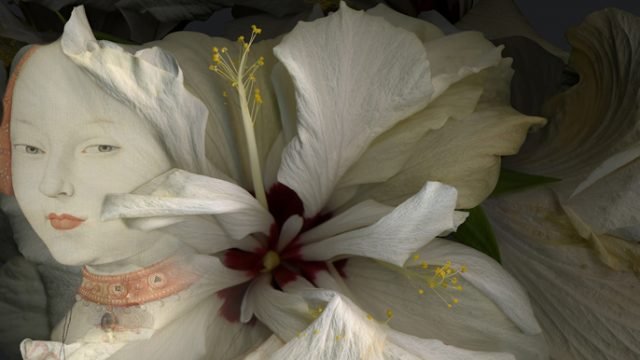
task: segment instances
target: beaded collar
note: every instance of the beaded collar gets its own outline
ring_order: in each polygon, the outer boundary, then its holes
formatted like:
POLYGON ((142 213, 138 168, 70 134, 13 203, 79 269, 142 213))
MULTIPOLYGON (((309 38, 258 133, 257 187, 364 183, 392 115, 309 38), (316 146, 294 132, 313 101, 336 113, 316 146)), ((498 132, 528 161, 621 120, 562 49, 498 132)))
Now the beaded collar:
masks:
POLYGON ((77 292, 81 299, 103 305, 123 307, 135 306, 162 299, 176 294, 186 289, 200 277, 189 269, 187 265, 174 258, 169 258, 137 271, 116 275, 100 275, 92 274, 85 265, 82 271, 83 280, 77 292))

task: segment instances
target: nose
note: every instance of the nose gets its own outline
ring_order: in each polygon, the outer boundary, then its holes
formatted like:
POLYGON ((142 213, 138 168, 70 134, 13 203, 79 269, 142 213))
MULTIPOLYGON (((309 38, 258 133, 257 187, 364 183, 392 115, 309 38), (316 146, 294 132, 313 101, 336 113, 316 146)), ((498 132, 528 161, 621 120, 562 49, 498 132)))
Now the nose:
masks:
POLYGON ((46 196, 52 198, 73 196, 74 192, 74 188, 70 178, 71 175, 68 168, 65 164, 64 159, 60 159, 50 158, 48 162, 41 180, 39 187, 40 192, 46 196))

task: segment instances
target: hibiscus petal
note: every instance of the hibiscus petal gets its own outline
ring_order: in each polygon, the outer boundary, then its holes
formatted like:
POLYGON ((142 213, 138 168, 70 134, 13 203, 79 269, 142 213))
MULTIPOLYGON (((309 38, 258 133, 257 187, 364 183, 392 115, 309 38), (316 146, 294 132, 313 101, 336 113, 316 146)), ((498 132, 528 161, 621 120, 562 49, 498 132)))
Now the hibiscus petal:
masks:
MULTIPOLYGON (((430 360, 516 360, 512 354, 504 353, 470 351, 445 344, 438 340, 428 339, 423 339, 392 330, 388 330, 388 341, 392 343, 404 351, 416 356, 417 359, 430 360)), ((402 359, 406 357, 396 357, 402 359)))
POLYGON ((457 192, 454 188, 440 183, 429 182, 415 195, 404 202, 374 224, 368 227, 340 234, 333 237, 304 246, 301 250, 302 258, 309 260, 327 260, 340 255, 355 255, 378 259, 401 267, 412 252, 423 246, 441 233, 454 227, 454 210, 457 192))
POLYGON ((300 244, 306 244, 329 238, 339 234, 373 224, 392 211, 393 207, 381 204, 371 200, 367 200, 354 206, 306 232, 300 236, 300 244))
POLYGON ((298 121, 298 134, 284 150, 282 164, 278 176, 279 181, 293 189, 303 201, 307 218, 316 215, 323 207, 338 181, 347 170, 362 154, 373 139, 402 119, 409 116, 426 105, 432 91, 429 79, 429 68, 424 48, 413 34, 388 24, 385 20, 352 10, 343 4, 339 11, 325 18, 309 23, 300 23, 274 50, 277 57, 284 63, 296 86, 298 121))
POLYGON ((231 248, 236 248, 251 251, 261 246, 253 237, 249 236, 239 240, 230 238, 227 233, 220 225, 214 217, 206 216, 172 216, 169 217, 132 218, 124 220, 128 227, 134 229, 145 231, 159 230, 163 233, 172 235, 179 239, 184 243, 196 249, 198 253, 207 254, 213 254, 231 248))
POLYGON ((477 73, 485 69, 498 65, 502 59, 501 55, 502 47, 496 47, 490 42, 480 32, 461 32, 436 39, 425 44, 426 49, 431 67, 434 90, 434 98, 440 95, 452 84, 460 80, 469 75, 477 73))
POLYGON ((508 107, 494 107, 477 112, 464 119, 456 119, 449 121, 440 129, 428 132, 420 141, 411 157, 404 166, 403 170, 386 182, 376 186, 363 195, 386 204, 398 204, 416 191, 426 181, 439 181, 455 187, 459 194, 456 208, 468 209, 476 206, 490 194, 496 184, 500 167, 500 156, 514 154, 519 148, 525 137, 530 126, 542 123, 542 119, 523 115, 508 107))
POLYGON ((468 270, 460 275, 493 301, 524 333, 531 334, 541 333, 541 329, 536 320, 526 293, 516 280, 505 271, 495 260, 484 254, 469 247, 447 240, 435 239, 418 252, 420 260, 409 260, 405 266, 420 266, 421 260, 433 264, 443 264, 449 260, 456 267, 466 266, 468 270))
POLYGON ((270 225, 274 222, 271 215, 245 190, 234 184, 218 179, 192 174, 185 171, 174 169, 156 178, 130 194, 114 194, 106 196, 102 216, 102 220, 111 220, 119 218, 209 214, 215 215, 218 222, 233 239, 241 239, 254 232, 262 232, 268 234, 270 225))
POLYGON ((382 352, 384 348, 385 336, 383 329, 375 321, 368 319, 366 313, 359 309, 347 299, 335 293, 312 290, 305 293, 306 297, 310 297, 318 303, 316 313, 318 317, 295 337, 288 341, 285 346, 274 354, 274 359, 298 359, 307 358, 321 360, 382 359, 382 352))
POLYGON ((143 359, 184 359, 186 354, 195 358, 207 358, 207 355, 215 354, 215 359, 226 360, 235 359, 268 338, 270 332, 260 323, 249 325, 236 322, 232 324, 217 313, 223 301, 215 296, 210 296, 184 315, 177 318, 171 325, 172 331, 159 331, 154 334, 153 341, 139 341, 130 343, 109 359, 118 360, 143 359))
POLYGON ((483 76, 470 76, 454 84, 425 108, 395 126, 375 139, 366 151, 341 179, 337 187, 341 188, 361 184, 386 181, 401 170, 406 162, 412 154, 418 142, 426 132, 440 128, 451 118, 465 118, 473 112, 483 92, 484 80, 483 76))
POLYGON ((551 347, 553 357, 560 359, 616 359, 637 358, 640 354, 640 286, 636 273, 627 271, 613 271, 601 262, 596 252, 591 249, 577 232, 558 206, 552 192, 536 190, 491 200, 485 207, 501 249, 505 268, 515 276, 530 294, 536 315, 542 326, 551 347))
POLYGON ((517 359, 545 359, 546 349, 544 339, 541 334, 531 335, 523 334, 520 330, 503 312, 494 302, 464 279, 460 279, 463 290, 436 288, 437 292, 429 288, 427 281, 422 277, 413 276, 417 272, 362 258, 350 258, 343 269, 344 281, 349 288, 355 302, 374 317, 378 319, 387 319, 388 310, 392 310, 392 316, 387 323, 395 330, 425 339, 437 339, 449 345, 477 351, 513 353, 517 359), (445 301, 451 301, 451 295, 460 301, 449 309, 445 301))
POLYGON ((370 15, 382 17, 391 24, 395 26, 400 27, 415 34, 421 42, 425 43, 444 36, 444 35, 440 29, 431 23, 409 16, 393 10, 381 3, 365 12, 370 15))
POLYGON ((265 274, 253 280, 244 297, 241 306, 241 316, 240 320, 244 323, 249 322, 254 315, 257 318, 283 340, 287 341, 293 338, 309 324, 313 319, 306 302, 300 295, 287 294, 281 291, 276 290, 270 285, 271 275, 265 274))

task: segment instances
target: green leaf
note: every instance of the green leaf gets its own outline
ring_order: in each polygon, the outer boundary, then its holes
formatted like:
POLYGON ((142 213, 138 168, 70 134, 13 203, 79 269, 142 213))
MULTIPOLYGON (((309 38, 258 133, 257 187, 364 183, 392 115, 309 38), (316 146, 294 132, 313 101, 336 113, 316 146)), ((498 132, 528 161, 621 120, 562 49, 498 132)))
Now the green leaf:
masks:
POLYGON ((554 182, 561 181, 561 179, 536 175, 532 175, 503 168, 500 171, 499 179, 495 188, 490 196, 499 196, 505 194, 505 193, 521 191, 531 188, 554 182))
POLYGON ((488 220, 481 207, 478 206, 469 210, 469 215, 464 223, 458 227, 457 231, 452 235, 455 240, 463 244, 471 247, 486 254, 499 262, 501 261, 499 249, 491 225, 488 220))

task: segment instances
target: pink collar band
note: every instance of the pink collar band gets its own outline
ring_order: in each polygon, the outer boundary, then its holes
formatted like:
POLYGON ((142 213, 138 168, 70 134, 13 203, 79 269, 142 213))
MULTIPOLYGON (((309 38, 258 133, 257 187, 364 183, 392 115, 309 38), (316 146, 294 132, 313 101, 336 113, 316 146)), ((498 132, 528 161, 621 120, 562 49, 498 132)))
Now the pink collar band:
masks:
POLYGON ((83 280, 78 292, 81 299, 95 303, 105 305, 125 307, 140 305, 153 301, 160 300, 176 294, 186 289, 199 279, 199 276, 189 269, 188 265, 174 258, 168 258, 146 268, 129 273, 117 275, 98 275, 90 273, 86 266, 82 269, 83 280))

